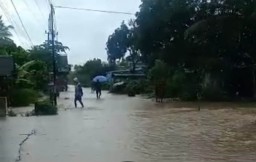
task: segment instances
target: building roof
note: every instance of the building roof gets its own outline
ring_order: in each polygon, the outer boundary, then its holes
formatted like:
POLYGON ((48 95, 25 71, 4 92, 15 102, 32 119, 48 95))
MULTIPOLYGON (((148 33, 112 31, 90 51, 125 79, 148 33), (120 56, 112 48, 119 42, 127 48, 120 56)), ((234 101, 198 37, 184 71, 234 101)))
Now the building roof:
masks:
POLYGON ((144 74, 113 74, 113 77, 146 77, 146 75, 144 74))

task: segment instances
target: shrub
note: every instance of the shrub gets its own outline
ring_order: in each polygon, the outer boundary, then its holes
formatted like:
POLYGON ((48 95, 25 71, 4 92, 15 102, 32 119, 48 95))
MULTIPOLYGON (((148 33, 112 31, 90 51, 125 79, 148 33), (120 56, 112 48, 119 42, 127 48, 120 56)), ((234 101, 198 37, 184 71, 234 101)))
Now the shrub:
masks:
POLYGON ((102 89, 103 90, 109 90, 110 88, 110 84, 106 83, 104 83, 104 85, 103 83, 101 87, 102 89))
POLYGON ((136 81, 131 81, 126 85, 125 90, 125 91, 128 95, 128 96, 132 97, 136 95, 137 94, 136 89, 136 83, 137 85, 136 81))
POLYGON ((26 79, 18 79, 16 82, 16 87, 20 87, 30 89, 32 87, 34 87, 34 84, 30 81, 26 79))
POLYGON ((121 94, 125 94, 126 90, 125 92, 126 88, 126 84, 127 85, 125 82, 124 84, 116 85, 117 86, 112 86, 110 90, 111 93, 121 94))
POLYGON ((43 101, 39 101, 35 103, 35 115, 56 115, 57 113, 57 107, 52 105, 52 104, 49 100, 45 100, 43 101))
POLYGON ((170 97, 172 98, 181 97, 183 92, 185 88, 184 86, 185 84, 186 77, 184 71, 179 70, 175 70, 177 71, 174 71, 172 75, 167 79, 166 90, 166 96, 167 98, 170 97))
POLYGON ((16 113, 11 110, 8 112, 8 116, 12 117, 16 117, 18 115, 16 113))
POLYGON ((149 72, 149 77, 151 81, 156 82, 160 80, 166 80, 168 76, 169 70, 169 69, 166 63, 165 63, 161 60, 156 60, 155 63, 154 67, 151 68, 149 72))
POLYGON ((14 89, 16 90, 12 90, 10 98, 11 100, 11 106, 15 107, 24 106, 28 106, 32 103, 36 102, 36 100, 37 100, 39 96, 37 92, 31 89, 14 89))
POLYGON ((149 86, 150 86, 150 85, 149 81, 145 80, 132 80, 131 82, 130 80, 126 86, 125 91, 127 93, 132 90, 132 92, 133 90, 135 94, 142 94, 148 92, 152 92, 149 86))
POLYGON ((133 97, 137 95, 136 94, 134 90, 130 90, 129 92, 128 90, 128 95, 129 97, 133 97))
POLYGON ((128 94, 130 92, 131 94, 131 91, 136 94, 151 93, 152 91, 152 87, 150 87, 150 82, 146 80, 129 80, 131 81, 127 81, 123 84, 116 86, 112 86, 110 91, 113 93, 122 94, 128 94))
POLYGON ((204 87, 202 91, 202 96, 204 100, 217 101, 229 100, 228 99, 228 98, 226 94, 223 90, 220 89, 222 88, 211 86, 206 86, 208 87, 204 87))

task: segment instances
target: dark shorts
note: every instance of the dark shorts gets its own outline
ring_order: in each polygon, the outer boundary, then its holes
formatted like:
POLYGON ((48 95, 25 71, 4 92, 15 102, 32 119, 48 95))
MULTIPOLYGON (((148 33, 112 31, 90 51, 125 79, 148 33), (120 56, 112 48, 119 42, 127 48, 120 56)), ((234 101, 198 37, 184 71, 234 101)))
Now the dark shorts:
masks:
POLYGON ((101 93, 101 89, 96 89, 96 93, 101 93))
POLYGON ((75 96, 75 100, 77 101, 78 99, 79 101, 82 100, 82 96, 75 96))

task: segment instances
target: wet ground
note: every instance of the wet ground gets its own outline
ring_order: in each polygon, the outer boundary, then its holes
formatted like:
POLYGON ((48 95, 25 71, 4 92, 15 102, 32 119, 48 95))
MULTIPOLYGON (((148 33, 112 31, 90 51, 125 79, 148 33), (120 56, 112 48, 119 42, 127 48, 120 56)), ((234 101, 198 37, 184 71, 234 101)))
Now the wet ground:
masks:
POLYGON ((36 117, 24 117, 4 118, 0 119, 0 162, 15 162, 18 156, 19 144, 31 131, 35 130, 35 134, 31 135, 21 147, 21 162, 121 162, 125 161, 144 162, 256 162, 256 113, 247 106, 243 109, 243 105, 234 104, 216 104, 202 103, 202 111, 197 111, 197 105, 193 103, 180 103, 158 104, 146 99, 140 97, 130 98, 126 96, 114 95, 104 93, 101 100, 96 100, 94 94, 91 94, 89 89, 86 89, 84 102, 86 106, 84 109, 79 108, 75 109, 73 105, 73 91, 62 94, 59 99, 60 109, 58 116, 36 117))

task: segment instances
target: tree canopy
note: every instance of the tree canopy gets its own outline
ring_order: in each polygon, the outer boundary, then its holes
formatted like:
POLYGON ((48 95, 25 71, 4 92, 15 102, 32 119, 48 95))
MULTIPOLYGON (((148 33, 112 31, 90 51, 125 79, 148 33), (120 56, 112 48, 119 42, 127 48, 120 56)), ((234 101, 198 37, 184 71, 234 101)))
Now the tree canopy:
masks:
POLYGON ((123 21, 121 25, 121 26, 115 30, 115 32, 111 35, 109 37, 107 43, 107 48, 108 59, 110 62, 114 62, 118 59, 120 59, 124 57, 126 52, 127 52, 127 39, 129 31, 128 27, 127 26, 123 21))
MULTIPOLYGON (((231 97, 238 94, 242 97, 249 97, 256 96, 255 66, 256 48, 255 50, 256 40, 256 0, 180 0, 142 0, 139 12, 136 13, 136 17, 133 25, 128 25, 129 27, 125 33, 133 33, 133 38, 127 45, 126 49, 133 48, 140 52, 141 58, 149 67, 153 67, 157 59, 165 62, 172 71, 183 71, 188 76, 184 79, 192 78, 196 80, 199 84, 194 86, 196 90, 199 86, 206 88, 205 86, 219 87, 227 96, 231 97), (210 77, 211 83, 207 81, 210 77)), ((117 48, 114 43, 112 48, 117 48)), ((119 32, 114 32, 115 36, 119 32)), ((117 31, 122 28, 119 27, 117 31)))
POLYGON ((110 71, 114 70, 115 67, 107 63, 102 61, 99 59, 92 59, 94 60, 89 60, 83 65, 75 65, 74 67, 74 71, 70 77, 71 83, 75 77, 77 77, 83 86, 91 86, 91 82, 94 77, 98 75, 106 75, 107 72, 110 71))

